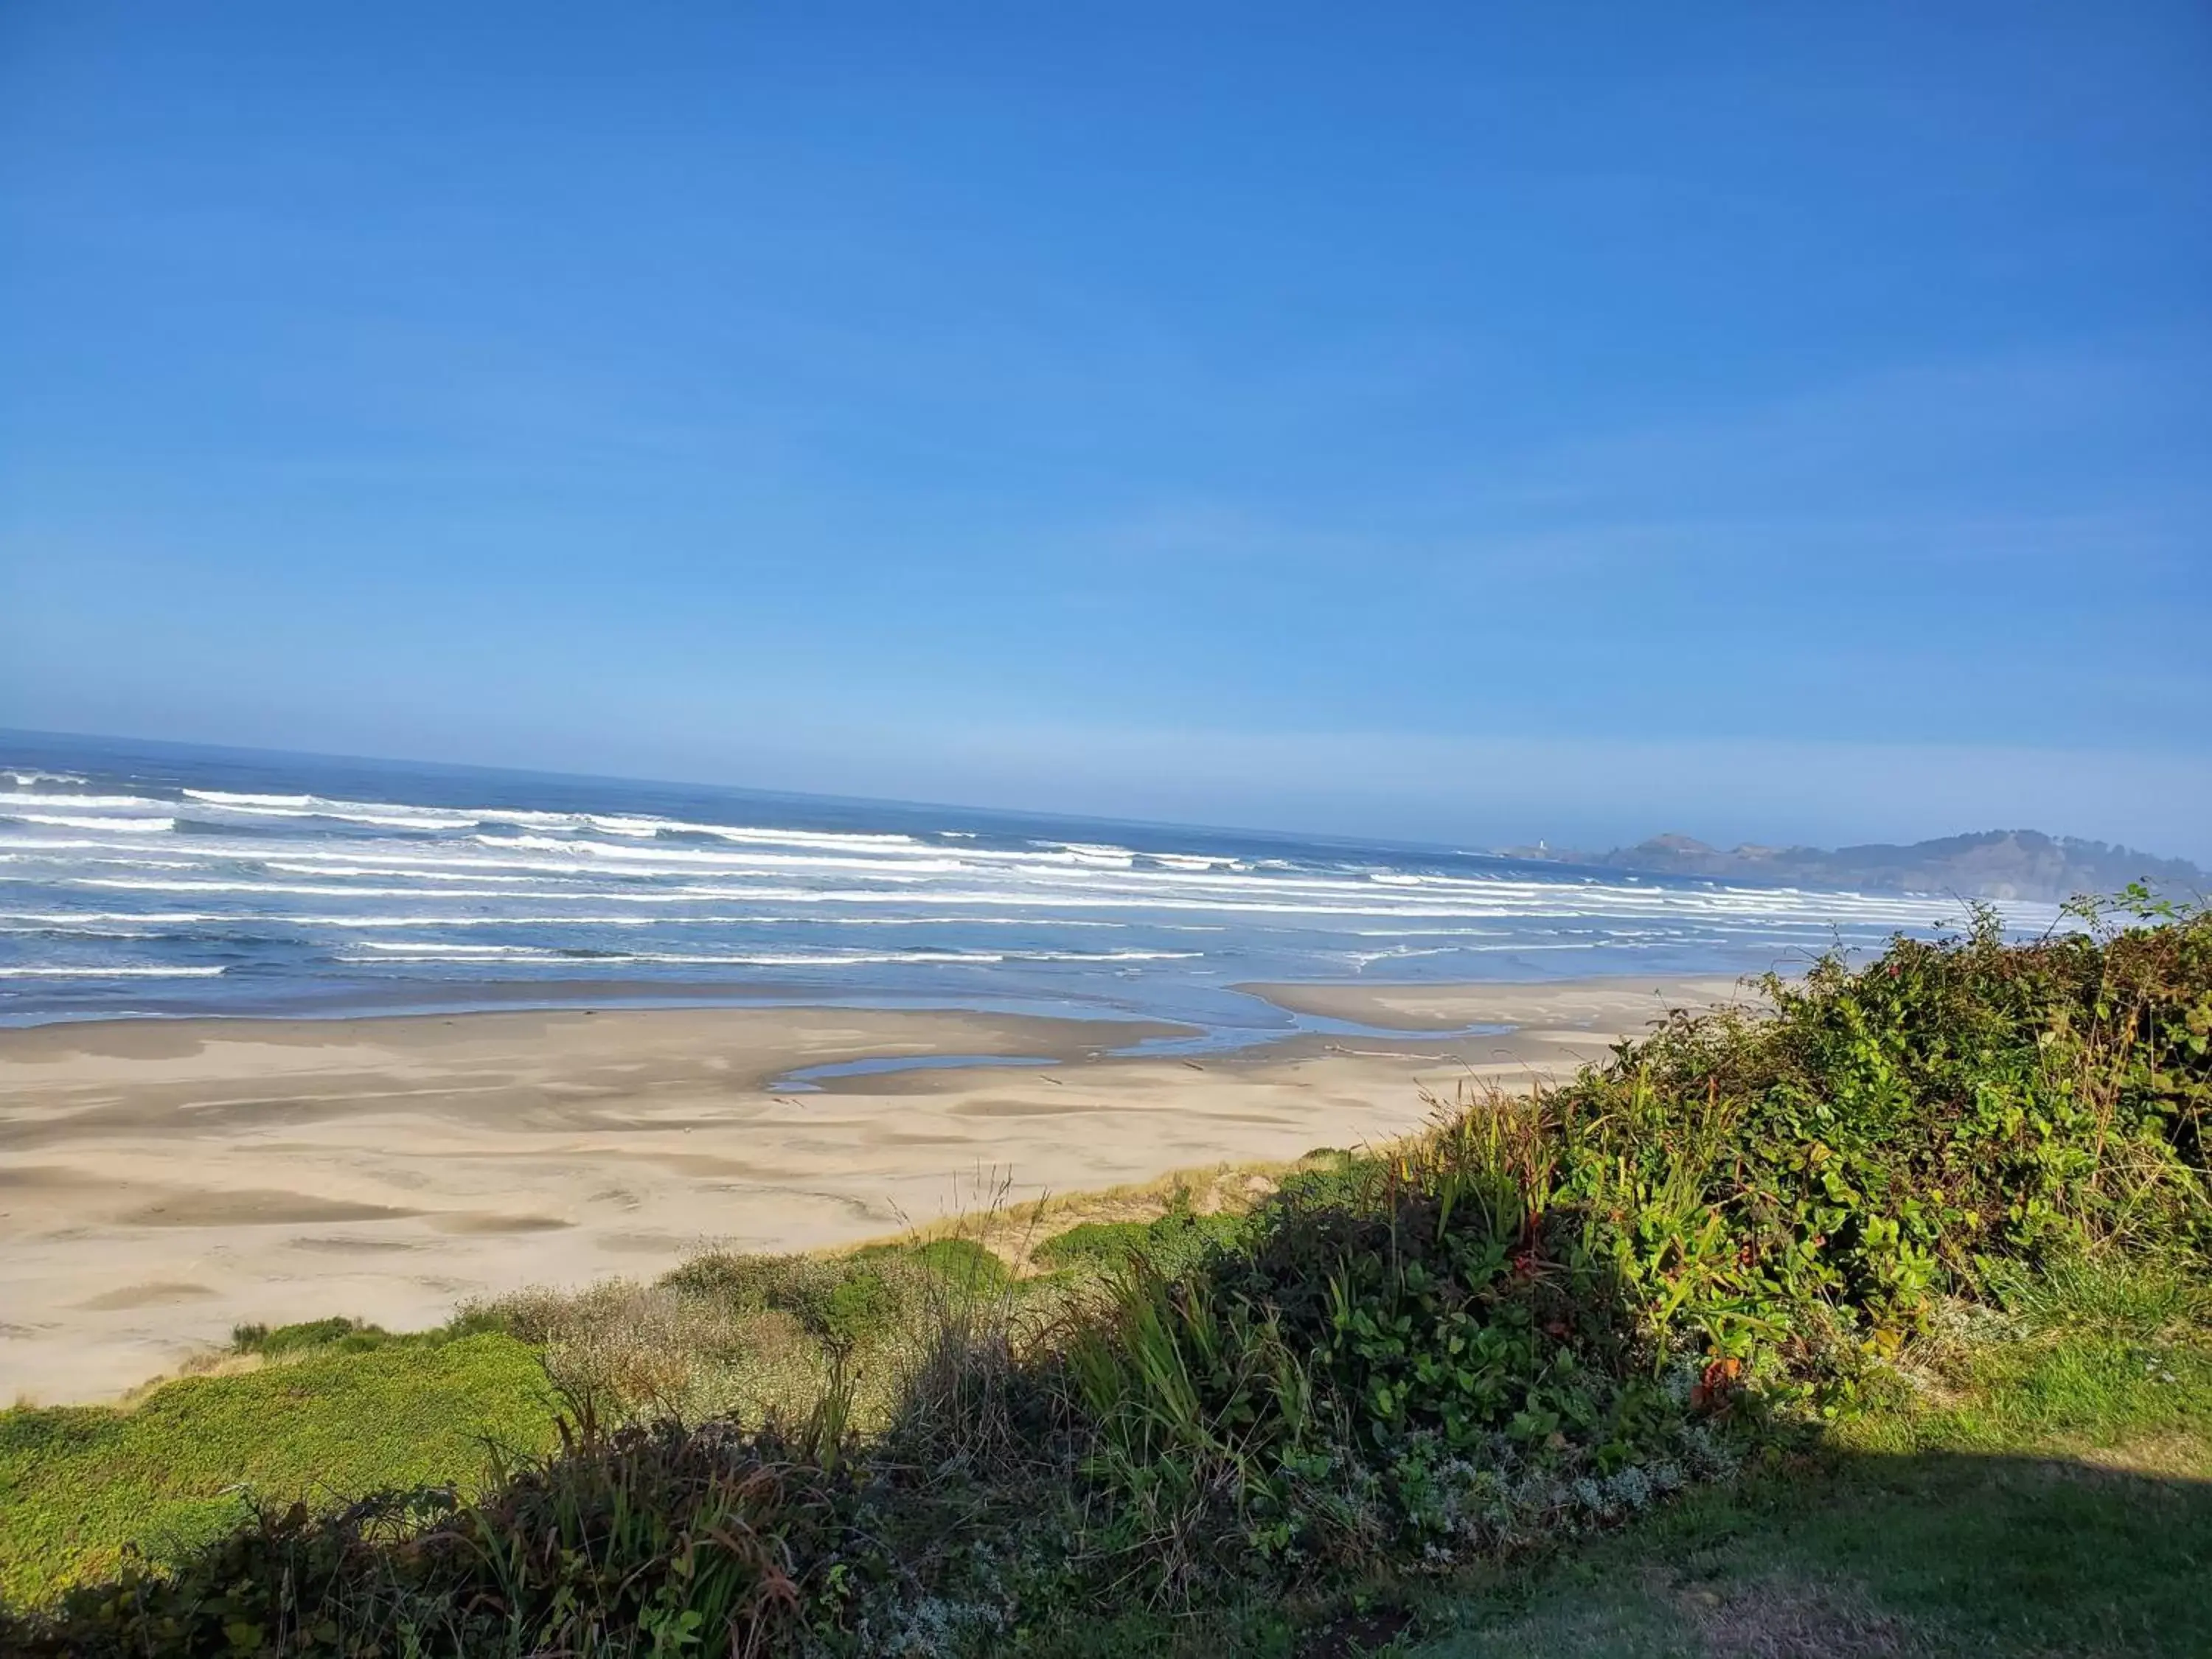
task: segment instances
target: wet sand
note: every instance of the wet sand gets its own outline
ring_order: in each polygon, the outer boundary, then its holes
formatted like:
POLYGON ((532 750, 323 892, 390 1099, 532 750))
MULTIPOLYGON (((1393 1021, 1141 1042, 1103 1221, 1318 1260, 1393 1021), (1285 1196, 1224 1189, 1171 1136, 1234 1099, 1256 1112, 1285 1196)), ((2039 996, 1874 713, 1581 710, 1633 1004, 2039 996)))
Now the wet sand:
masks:
POLYGON ((1227 1057, 1108 1057, 1107 1051, 1176 1028, 973 1013, 780 1007, 501 1012, 330 1020, 146 1020, 71 1024, 0 1032, 0 1401, 77 1401, 113 1397, 250 1320, 273 1323, 343 1313, 404 1328, 436 1323, 468 1296, 664 1270, 702 1244, 789 1250, 852 1242, 977 1206, 1001 1185, 1013 1200, 1141 1182, 1172 1170, 1388 1139, 1424 1121, 1423 1091, 1565 1073, 1674 1006, 1726 998, 1731 981, 1624 979, 1563 986, 1246 988, 1289 1009, 1387 1030, 1367 1036, 1301 1036, 1227 1057), (921 1057, 953 1063, 778 1088, 793 1069, 842 1061, 921 1057), (1509 1035, 1453 1035, 1477 1024, 1515 1026, 1509 1035))
POLYGON ((1410 1030, 1456 1030, 1480 1024, 1507 1024, 1526 1033, 1609 1030, 1634 1035, 1674 1007, 1764 1001, 1745 981, 1722 977, 1647 980, 1621 976, 1519 984, 1249 984, 1238 988, 1293 1012, 1374 1026, 1410 1030))

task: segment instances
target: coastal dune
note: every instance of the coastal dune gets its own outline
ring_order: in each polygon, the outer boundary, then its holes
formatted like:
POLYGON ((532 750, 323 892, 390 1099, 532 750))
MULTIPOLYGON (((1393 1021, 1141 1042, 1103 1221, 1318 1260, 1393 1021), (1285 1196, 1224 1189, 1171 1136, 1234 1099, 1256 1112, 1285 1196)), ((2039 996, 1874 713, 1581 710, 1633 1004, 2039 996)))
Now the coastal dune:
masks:
POLYGON ((702 1245, 787 1251, 855 1242, 975 1207, 999 1192, 1015 1200, 1146 1181, 1176 1169, 1294 1158, 1319 1146, 1352 1146, 1404 1133, 1425 1117, 1424 1093, 1565 1073, 1675 1007, 1741 995, 1733 981, 1621 979, 1540 986, 1243 988, 1329 1027, 1230 1054, 1123 1053, 1142 1041, 1195 1035, 1166 1024, 944 1012, 776 1006, 499 1012, 326 1020, 199 1019, 85 1022, 0 1032, 0 1398, 69 1402, 113 1397, 252 1320, 273 1323, 341 1313, 403 1328, 438 1322, 467 1296, 664 1270, 702 1245), (792 1073, 853 1062, 856 1071, 797 1080, 792 1073))

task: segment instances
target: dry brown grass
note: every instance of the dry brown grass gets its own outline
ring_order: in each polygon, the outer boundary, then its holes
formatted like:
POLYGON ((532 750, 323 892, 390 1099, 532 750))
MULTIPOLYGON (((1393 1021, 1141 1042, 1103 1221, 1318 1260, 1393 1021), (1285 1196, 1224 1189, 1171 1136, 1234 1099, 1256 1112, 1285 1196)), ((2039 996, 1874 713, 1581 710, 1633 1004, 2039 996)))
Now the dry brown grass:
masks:
POLYGON ((2212 1444, 2201 1435, 2177 1430, 2170 1432, 2130 1437, 2117 1444, 2099 1444, 2082 1437, 2057 1443, 2061 1455, 2070 1456, 2080 1468, 2106 1474, 2212 1482, 2212 1444))
POLYGON ((1910 1621, 1880 1611, 1863 1588, 1842 1579, 1812 1579, 1785 1572, 1718 1589, 1679 1591, 1669 1599, 1683 1620, 1697 1634, 1705 1652, 1719 1659, 1876 1659, 1934 1651, 1930 1638, 1910 1621))
POLYGON ((1176 1170, 1145 1182, 1082 1193, 1052 1194, 1022 1203, 982 1203, 975 1210, 823 1255, 839 1255, 884 1246, 951 1238, 969 1239, 991 1250, 1018 1274, 1031 1275, 1048 1270, 1033 1258, 1037 1245, 1075 1226, 1092 1223, 1150 1222, 1181 1207, 1197 1214, 1246 1213, 1274 1191, 1286 1176, 1327 1164, 1328 1158, 1313 1154, 1291 1161, 1228 1163, 1176 1170))
MULTIPOLYGON (((266 1355, 211 1347, 185 1355, 171 1371, 160 1373, 133 1387, 112 1403, 114 1409, 127 1411, 137 1408, 167 1383, 185 1378, 232 1376, 255 1371, 271 1363, 266 1355)), ((19 1401, 18 1406, 28 1407, 29 1402, 19 1401)))
POLYGON ((822 1344, 787 1312, 741 1310, 659 1285, 611 1279, 574 1291, 536 1288, 472 1306, 471 1315, 490 1317, 520 1340, 539 1346, 549 1378, 574 1406, 587 1403, 603 1420, 669 1417, 691 1422, 724 1414, 750 1421, 804 1413, 820 1395, 830 1369, 822 1344))

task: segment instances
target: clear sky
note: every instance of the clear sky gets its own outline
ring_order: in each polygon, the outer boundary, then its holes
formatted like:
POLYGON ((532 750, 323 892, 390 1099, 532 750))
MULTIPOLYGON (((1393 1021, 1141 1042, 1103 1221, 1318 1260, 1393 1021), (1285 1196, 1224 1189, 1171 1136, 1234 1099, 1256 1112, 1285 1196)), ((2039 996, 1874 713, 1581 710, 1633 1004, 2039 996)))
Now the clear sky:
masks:
POLYGON ((2212 12, 2197 0, 2069 5, 936 5, 0 1, 0 724, 1470 842, 1899 838, 2021 823, 2212 860, 2212 12))

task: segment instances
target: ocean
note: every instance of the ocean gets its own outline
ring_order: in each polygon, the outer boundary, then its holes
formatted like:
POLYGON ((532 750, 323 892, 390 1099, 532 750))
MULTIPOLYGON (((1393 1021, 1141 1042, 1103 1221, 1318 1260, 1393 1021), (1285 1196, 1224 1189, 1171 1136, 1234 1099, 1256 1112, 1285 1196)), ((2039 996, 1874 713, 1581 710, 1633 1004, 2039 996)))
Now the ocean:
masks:
MULTIPOLYGON (((0 732, 0 1025, 92 1018, 204 1015, 326 1016, 508 1007, 767 1002, 975 1008, 1188 1022, 1218 1048, 1330 1024, 1290 1014, 1234 988, 1247 982, 1528 981, 1627 972, 1663 975, 1794 969, 1828 946, 1876 948, 1894 931, 1926 934, 1960 919, 1957 901, 1753 887, 1597 870, 1462 850, 514 772, 0 732)), ((2053 919, 2048 907, 2011 906, 2008 921, 2038 930, 2053 919)))

